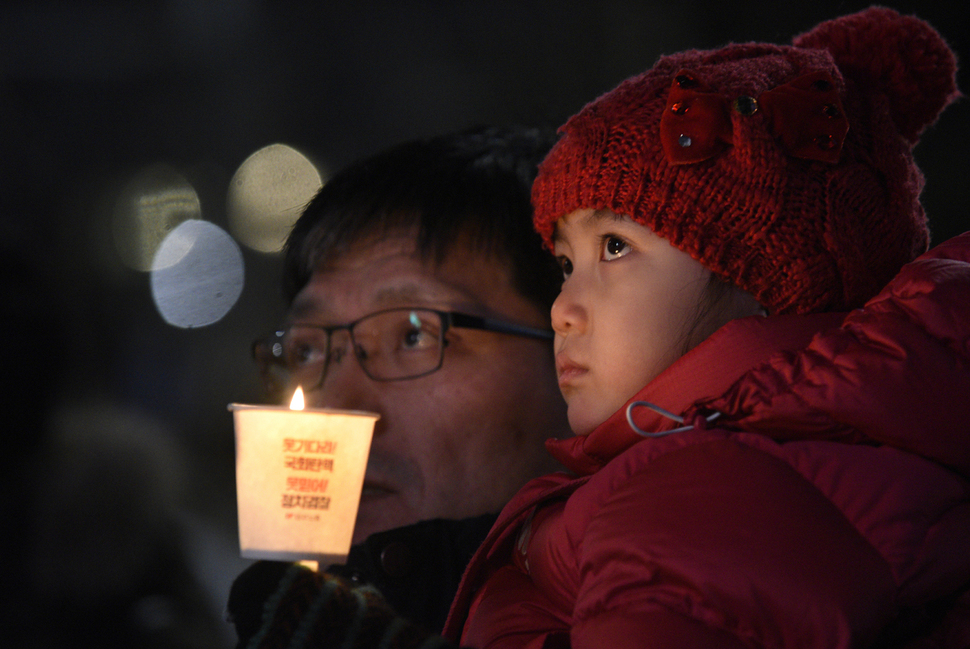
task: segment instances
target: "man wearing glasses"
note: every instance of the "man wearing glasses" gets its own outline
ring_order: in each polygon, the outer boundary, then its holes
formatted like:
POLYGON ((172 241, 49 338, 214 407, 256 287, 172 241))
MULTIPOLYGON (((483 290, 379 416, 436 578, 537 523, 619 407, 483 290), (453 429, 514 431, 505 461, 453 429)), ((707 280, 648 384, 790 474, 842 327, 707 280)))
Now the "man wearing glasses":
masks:
MULTIPOLYGON (((439 632, 462 570, 501 507, 527 480, 558 468, 542 446, 545 439, 570 435, 554 369, 548 311, 558 292, 562 274, 532 229, 529 193, 537 165, 553 141, 531 130, 486 128, 402 145, 356 164, 333 177, 307 207, 288 238, 283 282, 291 307, 281 328, 255 343, 253 351, 268 390, 281 403, 300 385, 310 406, 379 412, 348 567, 329 570, 376 585, 398 611, 431 631, 439 632)), ((239 611, 247 593, 275 588, 282 568, 259 563, 238 579, 228 606, 242 638, 257 631, 259 621, 239 611)))

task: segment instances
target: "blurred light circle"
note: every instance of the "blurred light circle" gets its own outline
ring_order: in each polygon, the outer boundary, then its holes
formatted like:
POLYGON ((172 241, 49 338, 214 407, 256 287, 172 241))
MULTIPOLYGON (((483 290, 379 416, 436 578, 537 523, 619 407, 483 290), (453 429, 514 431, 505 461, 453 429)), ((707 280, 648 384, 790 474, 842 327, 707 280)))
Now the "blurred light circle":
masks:
POLYGON ((159 246, 152 265, 151 280, 152 295, 157 309, 165 321, 174 326, 185 328, 201 327, 217 322, 233 307, 241 294, 244 283, 244 271, 243 258, 239 247, 229 234, 211 222, 189 219, 172 230, 159 246))
POLYGON ((231 180, 227 198, 227 211, 230 233, 244 245, 260 252, 279 252, 301 211, 323 184, 321 173, 306 156, 289 146, 282 144, 273 144, 256 151, 241 164, 231 180))
POLYGON ((152 261, 161 242, 177 226, 184 221, 201 218, 200 202, 194 187, 177 171, 166 164, 157 164, 146 168, 134 175, 120 193, 115 204, 112 221, 113 238, 116 250, 125 265, 136 270, 147 271, 151 269, 152 261))

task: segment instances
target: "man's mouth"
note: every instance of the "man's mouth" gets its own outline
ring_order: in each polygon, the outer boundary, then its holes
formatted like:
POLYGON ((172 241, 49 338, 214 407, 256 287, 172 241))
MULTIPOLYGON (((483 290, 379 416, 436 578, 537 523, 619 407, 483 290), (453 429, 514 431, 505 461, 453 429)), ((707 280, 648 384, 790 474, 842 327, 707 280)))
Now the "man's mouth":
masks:
POLYGON ((361 496, 362 498, 375 499, 389 496, 395 493, 392 489, 384 485, 365 481, 363 487, 361 496))

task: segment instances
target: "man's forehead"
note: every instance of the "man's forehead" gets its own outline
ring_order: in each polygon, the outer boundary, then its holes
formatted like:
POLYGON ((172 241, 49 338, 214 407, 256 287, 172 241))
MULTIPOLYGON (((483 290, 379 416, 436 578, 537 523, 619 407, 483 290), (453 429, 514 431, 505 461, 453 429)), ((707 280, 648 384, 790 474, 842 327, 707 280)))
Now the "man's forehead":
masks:
MULTIPOLYGON (((345 256, 344 260, 322 266, 312 274, 311 279, 295 298, 290 310, 290 318, 313 317, 341 320, 355 319, 373 311, 400 306, 426 306, 438 308, 465 308, 477 306, 482 300, 478 288, 484 279, 481 275, 486 261, 471 251, 465 251, 462 256, 449 256, 463 263, 446 260, 441 264, 417 256, 413 251, 388 249, 380 250, 375 248, 367 255, 345 256)), ((487 279, 493 282, 501 276, 500 272, 487 279)))

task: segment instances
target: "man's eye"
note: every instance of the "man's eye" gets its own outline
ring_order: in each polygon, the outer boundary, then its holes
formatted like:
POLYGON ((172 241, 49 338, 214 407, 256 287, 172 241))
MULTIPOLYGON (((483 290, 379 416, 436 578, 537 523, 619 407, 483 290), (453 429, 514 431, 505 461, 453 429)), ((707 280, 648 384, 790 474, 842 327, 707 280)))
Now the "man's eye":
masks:
POLYGON ((425 313, 418 311, 407 312, 406 319, 399 320, 394 330, 395 334, 394 349, 398 351, 420 351, 438 348, 440 333, 440 323, 433 313, 425 313))
POLYGON ((320 348, 307 344, 299 344, 292 346, 287 355, 287 359, 292 366, 304 366, 313 364, 319 362, 324 356, 323 352, 320 348))
POLYGON ((321 337, 316 331, 309 332, 292 332, 283 342, 283 358, 290 367, 303 367, 322 362, 325 357, 325 337, 321 337))
POLYGON ((622 239, 612 235, 607 235, 603 241, 603 260, 610 261, 616 259, 625 255, 630 249, 629 245, 622 239))
POLYGON ((418 350, 436 346, 437 342, 437 337, 425 330, 415 328, 404 333, 402 341, 402 349, 418 350))

